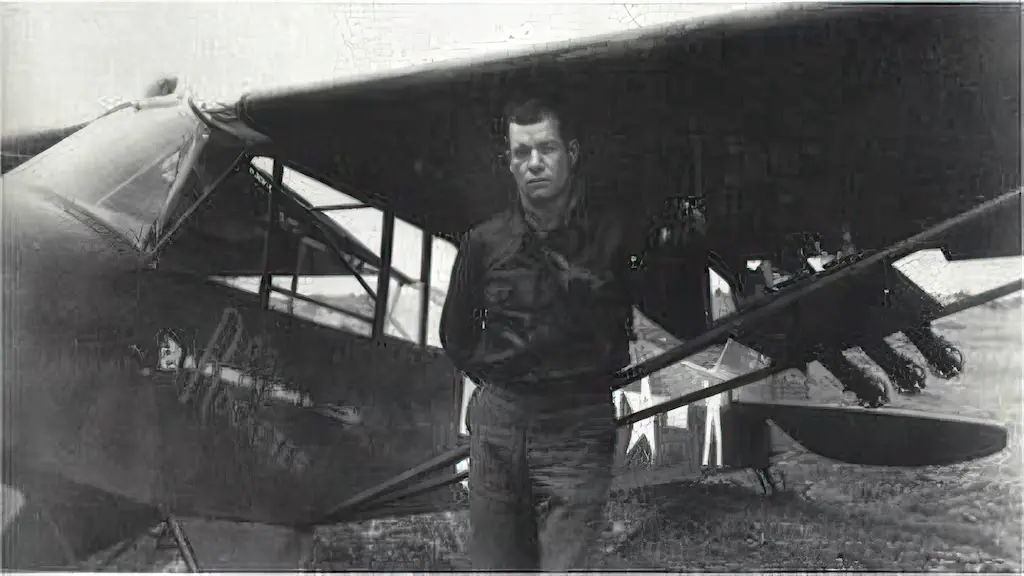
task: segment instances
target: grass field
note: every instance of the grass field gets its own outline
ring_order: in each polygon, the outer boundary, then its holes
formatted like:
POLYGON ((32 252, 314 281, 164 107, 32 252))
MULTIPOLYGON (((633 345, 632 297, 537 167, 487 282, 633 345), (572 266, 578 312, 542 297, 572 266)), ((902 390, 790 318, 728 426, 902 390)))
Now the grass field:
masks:
MULTIPOLYGON (((1011 298, 940 321, 936 329, 961 348, 968 363, 962 375, 949 381, 930 378, 927 389, 917 397, 894 397, 894 406, 993 418, 1010 427, 1010 446, 998 455, 966 464, 918 469, 870 468, 837 463, 799 451, 782 457, 777 466, 786 474, 788 490, 771 500, 762 496, 752 475, 738 473, 690 485, 661 486, 614 498, 608 509, 608 530, 603 539, 600 569, 663 569, 687 571, 735 571, 759 569, 814 570, 986 571, 1021 572, 1022 563, 1021 419, 1022 415, 1021 306, 1011 298)), ((315 569, 441 570, 469 568, 464 552, 469 523, 464 512, 338 526, 318 533, 315 569)), ((822 400, 838 401, 843 397, 827 375, 811 370, 813 394, 822 400)), ((895 339, 906 354, 917 354, 895 339)))

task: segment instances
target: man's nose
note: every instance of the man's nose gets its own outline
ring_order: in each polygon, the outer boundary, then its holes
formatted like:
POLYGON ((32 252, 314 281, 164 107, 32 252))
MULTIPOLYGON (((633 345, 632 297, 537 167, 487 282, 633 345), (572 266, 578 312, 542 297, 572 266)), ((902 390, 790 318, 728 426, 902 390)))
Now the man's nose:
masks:
POLYGON ((531 153, 527 163, 527 167, 532 171, 536 171, 542 169, 543 165, 540 153, 536 150, 533 150, 531 153))

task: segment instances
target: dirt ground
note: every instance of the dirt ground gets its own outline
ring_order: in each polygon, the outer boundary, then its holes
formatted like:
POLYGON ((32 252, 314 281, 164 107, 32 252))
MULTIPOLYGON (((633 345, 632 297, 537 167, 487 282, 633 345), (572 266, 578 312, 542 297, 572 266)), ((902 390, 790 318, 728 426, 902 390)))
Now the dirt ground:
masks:
MULTIPOLYGON (((991 418, 1008 425, 1011 445, 1000 454, 967 464, 914 469, 860 467, 833 462, 805 452, 793 452, 780 458, 776 465, 785 474, 787 490, 773 498, 763 496, 752 473, 742 472, 706 479, 702 482, 661 486, 615 496, 608 507, 607 529, 601 541, 597 568, 728 572, 758 570, 878 570, 981 572, 1022 572, 1022 465, 1020 436, 1022 412, 1022 311, 1018 300, 1004 300, 945 319, 937 325, 938 330, 962 349, 967 362, 964 374, 950 381, 932 379, 919 397, 894 397, 894 406, 991 418)), ((469 527, 465 511, 340 525, 318 531, 311 568, 318 571, 361 570, 441 571, 470 569, 465 552, 469 527)), ((812 368, 812 397, 824 401, 847 401, 827 375, 812 368)), ((179 571, 182 564, 173 561, 173 550, 157 554, 155 564, 111 566, 115 569, 179 571)), ((916 355, 898 337, 892 341, 907 354, 916 355)))
MULTIPOLYGON (((610 503, 599 568, 695 571, 793 570, 862 570, 1012 572, 1022 571, 1022 468, 1020 436, 1022 411, 1021 308, 1004 300, 938 322, 937 330, 961 348, 967 363, 964 374, 950 381, 931 378, 925 391, 917 397, 894 397, 894 406, 998 419, 1010 428, 1010 446, 1000 454, 967 464, 913 469, 861 467, 832 462, 808 453, 789 453, 776 464, 787 479, 787 490, 772 499, 763 497, 751 472, 732 474, 694 484, 663 486, 619 496, 610 503)), ((448 513, 396 520, 383 520, 328 528, 319 532, 314 569, 440 570, 469 568, 464 552, 469 525, 465 513, 448 513)), ((812 389, 823 400, 842 400, 835 384, 819 374, 820 382, 812 389)), ((898 337, 893 341, 910 354, 898 337)))

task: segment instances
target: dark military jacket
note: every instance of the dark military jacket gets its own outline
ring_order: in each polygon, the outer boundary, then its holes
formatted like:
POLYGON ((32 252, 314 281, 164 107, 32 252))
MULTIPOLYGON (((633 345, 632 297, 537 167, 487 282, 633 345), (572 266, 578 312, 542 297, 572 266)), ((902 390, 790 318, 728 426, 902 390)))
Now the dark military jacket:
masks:
POLYGON ((610 373, 629 364, 629 339, 632 327, 632 300, 628 286, 632 242, 627 220, 614 211, 592 209, 585 200, 576 202, 562 226, 541 238, 530 226, 519 203, 469 231, 462 238, 441 320, 441 343, 455 365, 478 383, 516 384, 542 388, 544 382, 587 379, 606 382, 610 373))

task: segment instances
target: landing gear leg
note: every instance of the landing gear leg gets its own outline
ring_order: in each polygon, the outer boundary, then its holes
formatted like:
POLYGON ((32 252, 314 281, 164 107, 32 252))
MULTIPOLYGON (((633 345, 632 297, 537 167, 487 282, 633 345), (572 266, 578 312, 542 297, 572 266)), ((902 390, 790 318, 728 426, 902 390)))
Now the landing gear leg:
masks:
POLYGON ((189 572, 196 573, 200 571, 196 560, 194 551, 180 523, 174 517, 167 517, 166 523, 168 530, 173 537, 175 543, 189 572))

